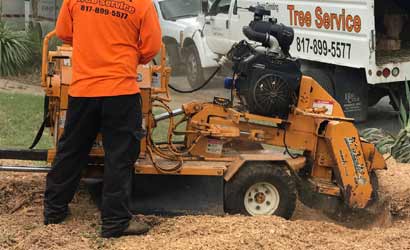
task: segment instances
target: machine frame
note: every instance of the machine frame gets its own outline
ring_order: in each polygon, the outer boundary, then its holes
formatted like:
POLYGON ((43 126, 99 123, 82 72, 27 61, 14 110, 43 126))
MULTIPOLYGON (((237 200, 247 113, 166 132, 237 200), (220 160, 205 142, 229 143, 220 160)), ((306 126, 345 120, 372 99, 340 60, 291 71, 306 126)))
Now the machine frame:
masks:
MULTIPOLYGON (((241 169, 258 166, 262 163, 281 170, 281 175, 300 186, 309 186, 310 193, 323 195, 337 199, 345 206, 351 208, 365 208, 373 201, 376 188, 370 175, 376 170, 385 169, 386 165, 382 156, 373 145, 360 138, 352 119, 346 118, 340 105, 315 81, 309 77, 303 77, 300 85, 297 105, 292 108, 287 120, 247 113, 225 104, 223 99, 217 99, 208 103, 193 102, 182 105, 181 111, 173 112, 166 104, 171 101, 168 85, 171 70, 166 64, 165 46, 162 47, 160 65, 139 65, 138 70, 138 81, 142 94, 144 122, 147 135, 141 142, 141 156, 134 166, 136 176, 176 176, 180 182, 182 177, 218 177, 214 188, 222 192, 222 196, 217 194, 216 203, 219 203, 216 213, 224 213, 224 200, 229 192, 229 183, 233 182, 241 169), (168 141, 164 143, 156 143, 152 134, 160 118, 153 113, 153 108, 161 108, 167 111, 165 118, 169 119, 168 141), (173 140, 173 135, 184 135, 184 141, 176 144, 173 140), (173 121, 176 114, 183 116, 178 122, 173 121), (282 149, 269 150, 273 145, 282 149)), ((61 46, 55 51, 49 51, 48 42, 56 33, 51 31, 45 38, 43 47, 42 84, 47 99, 46 112, 46 123, 54 140, 54 148, 47 150, 47 160, 50 164, 55 156, 57 143, 64 129, 65 114, 68 107, 68 90, 71 79, 71 47, 66 45, 61 46)), ((104 152, 99 135, 90 154, 89 167, 84 174, 85 179, 102 179, 104 152)), ((202 207, 212 207, 207 197, 202 207)), ((24 171, 24 168, 2 168, 2 170, 13 170, 24 171)), ((258 193, 258 199, 265 202, 264 194, 258 193)), ((197 193, 206 194, 206 189, 200 189, 197 193)), ((281 216, 290 217, 294 208, 294 204, 291 212, 281 216)), ((0 158, 14 158, 5 156, 0 151, 0 158)), ((183 213, 188 210, 176 209, 183 213)), ((158 203, 149 203, 159 207, 158 203)), ((17 159, 15 151, 12 155, 17 159)))

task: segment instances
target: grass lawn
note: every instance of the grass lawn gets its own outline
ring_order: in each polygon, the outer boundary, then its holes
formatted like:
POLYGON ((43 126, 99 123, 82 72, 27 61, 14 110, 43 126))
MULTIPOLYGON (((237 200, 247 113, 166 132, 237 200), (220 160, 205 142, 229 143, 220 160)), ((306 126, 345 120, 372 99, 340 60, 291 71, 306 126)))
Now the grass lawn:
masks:
MULTIPOLYGON (((153 138, 156 143, 161 142, 165 142, 168 140, 168 136, 169 120, 164 120, 157 123, 157 127, 154 130, 153 134, 153 138)), ((180 136, 174 135, 173 137, 173 141, 175 142, 179 142, 184 140, 184 136, 180 136)), ((186 124, 186 122, 183 122, 177 129, 177 131, 185 130, 186 124)), ((155 116, 164 112, 162 109, 154 109, 153 112, 155 116)), ((179 121, 182 117, 182 115, 180 115, 173 118, 175 123, 179 121)))
MULTIPOLYGON (((6 93, 0 92, 0 148, 28 148, 31 144, 43 120, 43 103, 44 97, 32 95, 24 94, 6 93)), ((36 148, 41 149, 45 149, 50 147, 52 141, 48 131, 46 129, 42 138, 36 148)))
MULTIPOLYGON (((43 103, 44 99, 42 96, 38 96, 25 94, 15 94, 0 92, 0 148, 28 148, 31 144, 43 120, 43 103)), ((168 120, 158 122, 158 126, 154 132, 154 137, 156 141, 160 141, 162 142, 167 140, 168 120)), ((52 145, 52 139, 49 133, 48 129, 46 129, 40 142, 36 148, 39 149, 49 149, 52 145)), ((182 140, 182 136, 176 136, 174 140, 182 140)), ((154 113, 158 114, 163 112, 163 110, 155 110, 154 113)), ((185 128, 183 124, 180 128, 181 129, 185 128)), ((179 120, 180 116, 175 119, 179 120)))

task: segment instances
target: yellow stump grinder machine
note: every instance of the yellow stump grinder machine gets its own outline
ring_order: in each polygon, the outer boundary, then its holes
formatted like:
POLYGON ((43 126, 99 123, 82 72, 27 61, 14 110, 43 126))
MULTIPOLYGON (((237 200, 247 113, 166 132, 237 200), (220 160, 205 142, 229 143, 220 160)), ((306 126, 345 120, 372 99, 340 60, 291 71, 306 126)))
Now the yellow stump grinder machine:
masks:
MULTIPOLYGON (((231 89, 231 98, 214 97, 210 102, 190 102, 182 105, 181 109, 171 110, 168 105, 170 98, 168 84, 171 70, 166 64, 164 48, 161 52, 160 63, 139 66, 137 81, 140 87, 143 100, 144 125, 146 133, 142 140, 140 159, 136 162, 132 191, 132 211, 136 213, 175 214, 211 214, 238 213, 250 215, 277 215, 289 219, 294 211, 297 198, 309 206, 329 210, 342 207, 358 210, 365 209, 377 200, 377 177, 374 171, 386 168, 384 159, 374 146, 360 137, 352 119, 346 118, 339 103, 311 78, 302 75, 298 61, 289 56, 289 49, 294 37, 293 29, 264 18, 271 13, 259 6, 248 9, 254 12, 254 20, 242 30, 248 39, 238 42, 220 62, 230 62, 234 73, 233 78, 227 78, 224 84, 231 89), (152 135, 159 123, 168 123, 166 141, 160 142, 152 135), (166 110, 162 115, 156 112, 161 109, 166 110)), ((44 39, 42 74, 42 86, 45 92, 45 123, 54 139, 54 148, 47 150, 0 150, 0 159, 20 159, 52 162, 56 152, 56 144, 63 131, 67 107, 68 91, 71 80, 72 47, 65 45, 58 47, 56 51, 49 51, 48 44, 53 32, 44 39)), ((90 184, 93 196, 98 198, 104 167, 104 153, 100 136, 98 136, 89 158, 89 166, 84 172, 84 177, 90 184)), ((18 171, 46 172, 50 168, 0 166, 1 170, 18 171)))

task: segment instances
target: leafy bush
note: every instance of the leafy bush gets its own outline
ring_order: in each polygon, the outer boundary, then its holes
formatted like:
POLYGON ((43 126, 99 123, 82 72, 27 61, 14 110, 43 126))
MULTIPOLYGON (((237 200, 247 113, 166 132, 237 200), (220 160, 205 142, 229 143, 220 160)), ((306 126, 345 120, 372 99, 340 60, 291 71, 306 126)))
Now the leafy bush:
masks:
MULTIPOLYGON (((27 36, 30 42, 31 58, 30 62, 27 66, 25 71, 29 73, 37 72, 41 70, 42 53, 43 39, 43 34, 41 26, 39 24, 35 24, 31 23, 29 27, 29 31, 27 32, 27 36)), ((56 37, 52 37, 49 42, 49 51, 53 51, 57 50, 57 47, 62 45, 63 44, 61 40, 60 40, 56 37)))
POLYGON ((361 136, 371 143, 375 145, 379 152, 383 154, 390 153, 391 148, 394 143, 395 143, 396 139, 396 137, 379 128, 369 128, 361 131, 361 136))
POLYGON ((32 27, 34 26, 31 24, 28 31, 27 36, 30 42, 31 58, 31 59, 29 63, 27 71, 29 72, 36 71, 40 70, 41 66, 42 56, 42 38, 41 27, 36 26, 32 27))
MULTIPOLYGON (((405 163, 410 163, 410 106, 409 101, 405 101, 401 100, 400 107, 399 119, 401 127, 401 129, 396 137, 390 134, 389 134, 381 129, 373 128, 366 129, 361 132, 361 136, 370 142, 374 144, 379 151, 384 154, 389 152, 398 162, 405 163)), ((405 95, 407 100, 410 100, 410 89, 408 84, 406 81, 405 86, 405 95)))
MULTIPOLYGON (((409 101, 405 101, 402 100, 400 104, 400 116, 399 118, 401 126, 401 129, 397 137, 395 142, 391 148, 391 154, 397 161, 405 163, 410 163, 410 114, 409 109, 410 111, 410 106, 409 101)), ((410 96, 410 91, 408 83, 406 81, 405 85, 406 99, 409 100, 410 96)))
POLYGON ((25 67, 31 60, 32 53, 31 48, 32 44, 25 32, 16 31, 12 31, 4 22, 0 22, 0 75, 5 76, 16 75, 22 71, 25 67))

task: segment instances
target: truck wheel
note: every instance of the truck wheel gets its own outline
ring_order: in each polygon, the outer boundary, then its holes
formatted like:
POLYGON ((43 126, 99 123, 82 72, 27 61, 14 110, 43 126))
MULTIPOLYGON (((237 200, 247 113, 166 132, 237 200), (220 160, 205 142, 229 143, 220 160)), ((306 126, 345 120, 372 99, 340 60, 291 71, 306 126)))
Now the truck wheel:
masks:
POLYGON ((204 80, 204 71, 201 65, 199 54, 195 45, 189 45, 186 49, 186 55, 185 53, 186 63, 186 72, 189 85, 190 84, 191 88, 195 88, 203 84, 204 80))
POLYGON ((264 215, 274 215, 282 217, 286 219, 290 219, 295 209, 297 195, 295 182, 285 166, 277 164, 273 164, 262 162, 252 162, 242 167, 234 177, 230 181, 225 184, 225 211, 231 214, 241 214, 253 216, 264 215))
POLYGON ((304 75, 312 77, 315 80, 333 97, 335 97, 335 87, 334 82, 331 76, 325 71, 320 69, 312 68, 311 69, 307 69, 307 70, 303 72, 304 75))
POLYGON ((172 69, 172 75, 179 75, 181 72, 182 68, 180 64, 180 58, 178 52, 178 45, 174 43, 169 43, 165 45, 166 47, 166 62, 172 69))

